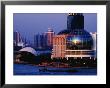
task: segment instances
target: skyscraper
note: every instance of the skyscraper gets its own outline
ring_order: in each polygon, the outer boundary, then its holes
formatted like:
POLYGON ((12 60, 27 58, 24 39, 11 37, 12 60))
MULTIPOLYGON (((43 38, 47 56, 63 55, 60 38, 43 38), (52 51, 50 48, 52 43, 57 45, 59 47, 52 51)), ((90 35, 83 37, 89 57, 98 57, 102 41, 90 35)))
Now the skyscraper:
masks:
POLYGON ((67 29, 84 29, 84 17, 82 13, 69 13, 67 17, 67 29))
POLYGON ((94 33, 90 32, 91 35, 93 39, 93 49, 95 53, 94 52, 95 59, 97 54, 96 55, 97 51, 97 48, 96 50, 97 46, 97 33, 95 31, 94 33))
POLYGON ((22 39, 20 33, 16 31, 15 33, 14 31, 14 46, 18 46, 22 43, 22 39))
POLYGON ((65 53, 66 47, 66 35, 57 35, 53 37, 53 48, 52 52, 53 50, 51 58, 64 58, 65 56, 66 51, 65 53))
POLYGON ((46 32, 45 33, 47 37, 47 46, 52 47, 53 43, 53 38, 54 34, 55 34, 51 28, 48 28, 48 31, 46 32))
POLYGON ((91 35, 93 39, 93 50, 96 50, 96 41, 97 33, 95 31, 94 33, 90 32, 91 35))
POLYGON ((34 34, 34 47, 36 48, 40 47, 40 34, 36 34, 35 36, 34 34))
POLYGON ((47 47, 47 35, 46 37, 45 33, 41 34, 38 34, 34 36, 34 47, 39 49, 43 49, 47 47))
POLYGON ((47 46, 47 35, 44 33, 42 33, 40 37, 41 37, 41 46, 44 48, 48 47, 47 46))

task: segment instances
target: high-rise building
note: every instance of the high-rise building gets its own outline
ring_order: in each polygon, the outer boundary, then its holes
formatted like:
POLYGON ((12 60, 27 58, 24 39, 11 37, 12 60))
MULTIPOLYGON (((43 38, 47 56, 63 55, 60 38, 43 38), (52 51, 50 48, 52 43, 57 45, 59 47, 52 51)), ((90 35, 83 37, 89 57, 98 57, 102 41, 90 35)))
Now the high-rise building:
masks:
POLYGON ((34 36, 34 47, 37 48, 42 49, 47 47, 47 36, 44 34, 46 33, 42 34, 38 34, 34 36))
POLYGON ((93 50, 96 50, 96 45, 97 41, 96 43, 97 33, 95 32, 90 32, 91 35, 93 39, 93 50))
POLYGON ((55 34, 51 28, 48 28, 48 31, 46 32, 45 33, 47 37, 47 46, 52 47, 53 43, 53 38, 54 34, 55 34))
POLYGON ((37 48, 41 47, 40 42, 40 34, 36 34, 38 35, 34 35, 34 44, 35 48, 37 48))
POLYGON ((65 56, 66 51, 65 53, 66 45, 66 35, 57 35, 53 37, 53 47, 52 54, 51 58, 64 58, 65 56))
POLYGON ((41 33, 41 46, 44 48, 48 47, 47 46, 47 36, 44 32, 42 35, 41 33))
POLYGON ((20 33, 16 31, 14 33, 14 46, 24 45, 23 44, 22 39, 20 33))
POLYGON ((97 46, 97 33, 95 31, 94 33, 90 32, 91 35, 93 39, 93 49, 95 53, 94 54, 96 55, 94 55, 96 59, 97 53, 97 48, 96 50, 97 46))
POLYGON ((67 19, 67 29, 84 29, 84 17, 82 13, 69 13, 67 19))

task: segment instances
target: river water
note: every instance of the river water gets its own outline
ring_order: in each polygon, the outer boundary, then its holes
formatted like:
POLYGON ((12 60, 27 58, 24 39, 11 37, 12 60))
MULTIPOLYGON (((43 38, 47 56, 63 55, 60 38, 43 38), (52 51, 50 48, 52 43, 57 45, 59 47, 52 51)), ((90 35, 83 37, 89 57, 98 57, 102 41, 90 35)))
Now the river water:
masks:
MULTIPOLYGON (((95 68, 73 68, 71 69, 75 69, 79 72, 39 72, 39 69, 43 67, 41 67, 30 65, 18 64, 14 64, 14 75, 97 75, 97 69, 95 68)), ((50 67, 47 69, 52 69, 52 70, 57 68, 50 67)), ((60 68, 61 70, 66 68, 60 68)))

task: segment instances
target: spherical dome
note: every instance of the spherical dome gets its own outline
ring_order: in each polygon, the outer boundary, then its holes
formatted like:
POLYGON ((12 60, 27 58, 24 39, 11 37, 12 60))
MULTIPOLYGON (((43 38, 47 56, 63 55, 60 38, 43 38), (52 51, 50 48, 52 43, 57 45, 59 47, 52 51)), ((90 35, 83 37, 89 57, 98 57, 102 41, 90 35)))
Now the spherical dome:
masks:
POLYGON ((22 48, 22 49, 18 51, 24 51, 29 52, 35 55, 35 57, 37 53, 33 48, 29 47, 24 47, 26 48, 22 48))
POLYGON ((67 49, 76 50, 87 49, 85 50, 92 49, 93 45, 93 41, 92 37, 86 30, 82 29, 76 29, 72 30, 64 30, 57 34, 61 34, 59 35, 63 34, 67 34, 67 38, 66 41, 67 45, 67 49))

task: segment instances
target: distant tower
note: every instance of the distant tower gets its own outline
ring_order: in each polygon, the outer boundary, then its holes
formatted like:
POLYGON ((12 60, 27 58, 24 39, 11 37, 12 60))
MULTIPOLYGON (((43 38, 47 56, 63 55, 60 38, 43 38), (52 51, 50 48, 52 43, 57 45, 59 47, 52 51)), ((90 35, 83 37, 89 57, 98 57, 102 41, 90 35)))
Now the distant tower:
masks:
POLYGON ((47 36, 44 32, 42 35, 42 45, 45 49, 47 46, 47 36))
POLYGON ((51 28, 48 28, 48 31, 46 32, 45 33, 47 37, 47 46, 48 46, 52 47, 53 43, 53 38, 54 34, 55 34, 51 28))
POLYGON ((94 33, 90 32, 91 35, 93 39, 93 45, 94 55, 94 59, 98 58, 97 57, 97 33, 95 31, 94 33))
POLYGON ((40 44, 42 48, 46 48, 47 44, 47 37, 45 33, 44 33, 40 35, 40 44))
POLYGON ((67 19, 67 29, 84 29, 84 17, 82 13, 69 13, 67 19))
POLYGON ((41 47, 41 43, 40 34, 38 34, 34 36, 34 44, 35 48, 40 48, 41 47))
POLYGON ((42 48, 46 48, 47 44, 47 36, 44 34, 38 34, 34 36, 34 47, 37 48, 41 49, 42 48))
POLYGON ((95 31, 94 33, 90 32, 91 35, 93 39, 93 50, 96 50, 96 41, 97 33, 95 31))
POLYGON ((21 44, 22 40, 20 33, 16 31, 15 33, 14 31, 14 46, 18 46, 19 44, 20 42, 21 44))

